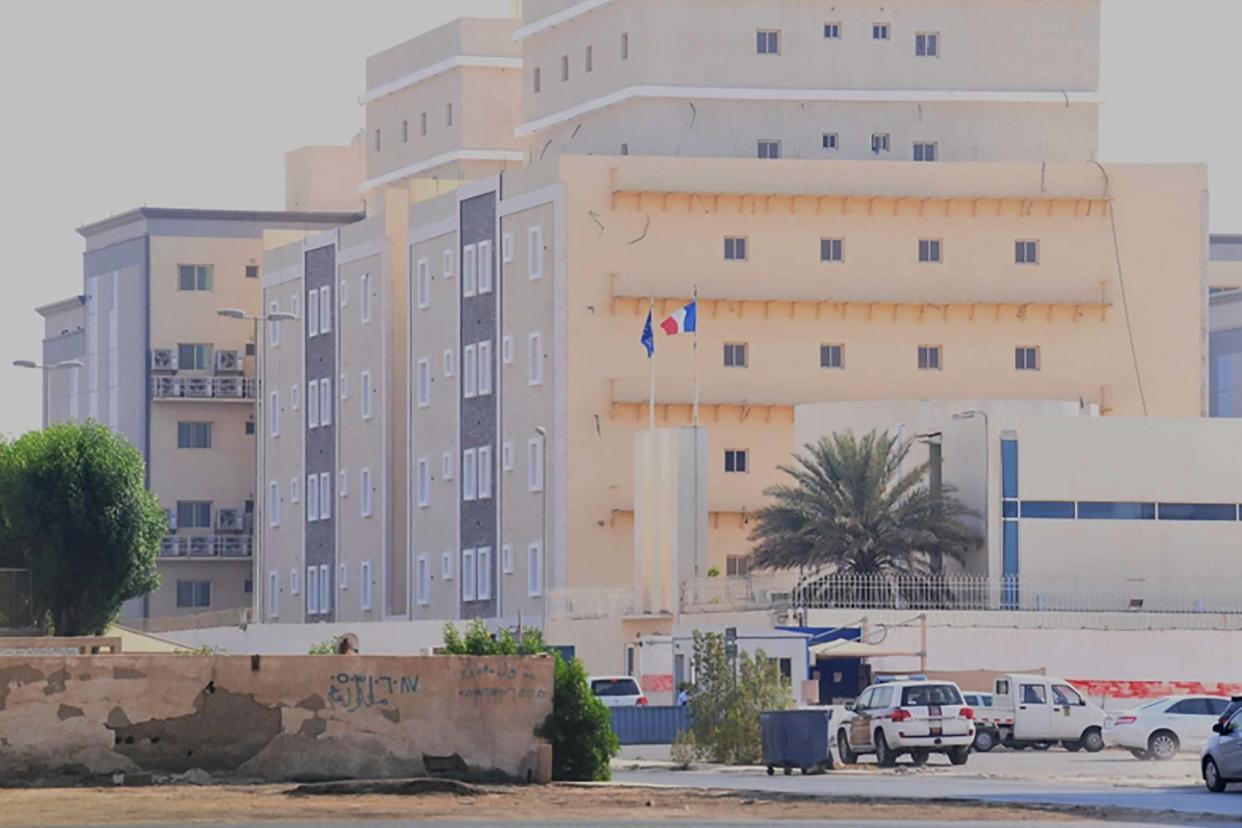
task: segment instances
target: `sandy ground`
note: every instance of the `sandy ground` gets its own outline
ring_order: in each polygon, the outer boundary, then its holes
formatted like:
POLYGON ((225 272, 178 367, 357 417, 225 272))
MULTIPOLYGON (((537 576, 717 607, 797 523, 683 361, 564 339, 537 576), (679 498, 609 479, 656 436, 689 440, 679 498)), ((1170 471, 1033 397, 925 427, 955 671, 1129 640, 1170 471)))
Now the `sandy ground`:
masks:
POLYGON ((979 821, 1074 821, 1069 817, 1014 808, 925 804, 887 805, 809 801, 756 800, 744 795, 673 790, 636 789, 603 785, 488 788, 483 796, 465 797, 443 794, 413 796, 344 796, 288 797, 290 786, 178 786, 102 789, 97 788, 0 790, 0 826, 215 822, 330 819, 336 821, 379 819, 477 821, 500 818, 537 824, 551 820, 629 820, 665 823, 682 820, 746 819, 756 821, 806 819, 974 822, 979 821))

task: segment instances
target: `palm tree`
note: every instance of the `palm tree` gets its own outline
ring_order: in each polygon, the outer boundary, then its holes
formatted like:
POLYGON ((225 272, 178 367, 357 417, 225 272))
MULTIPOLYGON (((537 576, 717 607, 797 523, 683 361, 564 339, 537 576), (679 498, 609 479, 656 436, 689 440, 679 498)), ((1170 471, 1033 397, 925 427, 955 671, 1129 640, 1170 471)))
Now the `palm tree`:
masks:
POLYGON ((801 586, 821 590, 831 583, 831 591, 838 594, 840 583, 833 575, 911 576, 906 582, 930 579, 943 558, 961 559, 980 544, 979 536, 962 520, 976 515, 953 496, 953 486, 942 486, 935 492, 925 483, 929 466, 925 463, 902 474, 900 470, 912 446, 885 432, 872 431, 859 439, 849 432, 825 437, 795 456, 795 464, 779 467, 794 483, 772 487, 764 493, 775 501, 757 512, 751 539, 754 543, 754 566, 769 569, 794 569, 814 573, 801 586))

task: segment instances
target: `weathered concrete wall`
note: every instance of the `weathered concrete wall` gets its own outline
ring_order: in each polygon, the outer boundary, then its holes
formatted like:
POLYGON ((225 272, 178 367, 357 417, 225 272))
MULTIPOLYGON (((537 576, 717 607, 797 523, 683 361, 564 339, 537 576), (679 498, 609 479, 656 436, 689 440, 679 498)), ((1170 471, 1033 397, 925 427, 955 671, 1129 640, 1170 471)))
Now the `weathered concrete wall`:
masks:
POLYGON ((552 709, 553 662, 548 658, 327 656, 117 656, 75 657, 0 657, 0 775, 11 778, 63 773, 96 774, 129 771, 183 772, 193 768, 250 778, 273 780, 417 775, 426 772, 426 757, 459 756, 472 776, 500 773, 519 779, 537 779, 539 744, 532 731, 552 709))

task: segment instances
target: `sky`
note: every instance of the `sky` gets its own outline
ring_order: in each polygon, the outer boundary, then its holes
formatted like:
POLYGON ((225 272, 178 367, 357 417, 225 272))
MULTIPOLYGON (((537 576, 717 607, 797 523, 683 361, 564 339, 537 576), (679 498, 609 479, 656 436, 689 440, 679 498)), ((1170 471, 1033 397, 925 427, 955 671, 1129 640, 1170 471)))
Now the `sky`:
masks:
MULTIPOLYGON (((0 314, 0 433, 14 435, 38 426, 42 415, 39 372, 11 367, 12 360, 40 358, 42 327, 34 307, 81 292, 82 239, 74 231, 83 224, 140 206, 258 209, 283 208, 283 152, 303 145, 346 143, 362 125, 365 57, 460 15, 507 15, 513 0, 170 0, 9 0, 0 34, 0 240, 10 256, 0 314)), ((1106 162, 1207 162, 1210 174, 1212 231, 1242 233, 1242 126, 1239 122, 1242 57, 1234 41, 1242 26, 1242 0, 1103 0, 1101 160, 1106 162)))

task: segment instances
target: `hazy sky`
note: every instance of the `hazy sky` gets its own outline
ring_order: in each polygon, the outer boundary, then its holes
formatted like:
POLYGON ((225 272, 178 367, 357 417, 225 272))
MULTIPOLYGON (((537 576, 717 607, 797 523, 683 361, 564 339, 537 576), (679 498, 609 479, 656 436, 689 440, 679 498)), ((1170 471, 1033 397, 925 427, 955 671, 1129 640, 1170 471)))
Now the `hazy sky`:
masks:
MULTIPOLYGON (((139 205, 220 208, 279 209, 283 206, 283 152, 300 145, 346 142, 363 123, 357 98, 364 88, 364 57, 462 14, 505 14, 512 0, 105 0, 7 0, 0 35, 0 236, 8 253, 5 299, 0 304, 0 433, 20 433, 40 423, 40 384, 37 372, 9 367, 12 359, 40 358, 41 322, 33 307, 80 292, 82 241, 75 227, 139 205)), ((1206 162, 1210 165, 1213 231, 1242 233, 1242 156, 1238 115, 1242 69, 1235 33, 1242 30, 1242 0, 1104 0, 1101 159, 1106 162, 1206 162)))

